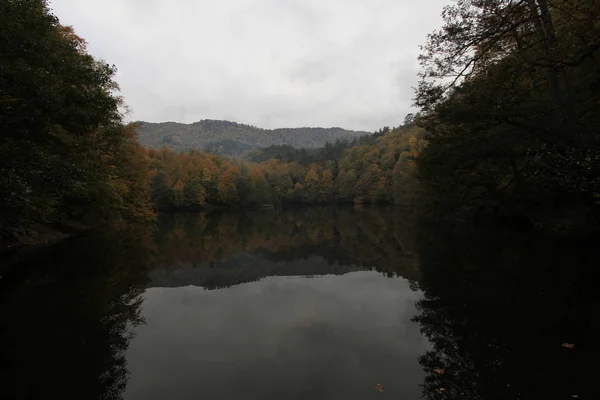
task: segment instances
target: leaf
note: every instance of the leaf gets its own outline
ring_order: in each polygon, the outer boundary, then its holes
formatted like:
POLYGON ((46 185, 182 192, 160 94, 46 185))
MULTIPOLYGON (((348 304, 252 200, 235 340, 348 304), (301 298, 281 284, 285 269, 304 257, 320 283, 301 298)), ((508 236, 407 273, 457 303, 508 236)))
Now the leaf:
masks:
POLYGON ((568 343, 564 343, 560 346, 567 348, 572 349, 576 346, 574 344, 568 343))
POLYGON ((384 387, 383 385, 378 383, 378 384, 375 385, 374 388, 375 389, 381 393, 385 392, 384 391, 384 387))
POLYGON ((434 369, 434 372, 440 375, 443 375, 445 372, 445 370, 441 368, 436 368, 438 369, 434 369))

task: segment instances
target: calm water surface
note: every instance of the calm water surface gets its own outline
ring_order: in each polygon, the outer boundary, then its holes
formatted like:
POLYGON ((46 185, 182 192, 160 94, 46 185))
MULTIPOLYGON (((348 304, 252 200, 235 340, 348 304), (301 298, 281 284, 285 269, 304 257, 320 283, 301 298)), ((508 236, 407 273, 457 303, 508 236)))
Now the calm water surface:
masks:
MULTIPOLYGON (((400 278, 389 279, 376 272, 351 272, 344 275, 327 275, 322 277, 282 276, 210 291, 197 286, 147 288, 141 310, 147 324, 139 327, 127 353, 128 365, 131 375, 125 399, 162 399, 174 396, 183 399, 194 399, 201 395, 210 398, 237 399, 250 398, 355 399, 375 396, 373 386, 381 382, 389 393, 417 398, 424 373, 418 363, 418 356, 428 349, 427 340, 419 334, 418 325, 409 320, 415 315, 415 303, 421 296, 411 290, 407 281, 400 278)), ((323 261, 315 257, 306 261, 323 261)))
POLYGON ((410 210, 387 208, 343 209, 313 208, 287 211, 258 211, 208 215, 198 214, 162 215, 156 226, 135 227, 119 232, 90 232, 38 251, 23 254, 2 276, 2 368, 2 398, 123 399, 366 399, 370 398, 425 399, 549 399, 596 398, 595 361, 599 353, 600 309, 596 287, 597 277, 598 241, 591 238, 569 239, 500 227, 468 227, 416 218, 410 210))
MULTIPOLYGON (((164 399, 174 395, 182 399, 195 399, 199 396, 224 399, 254 399, 277 398, 302 399, 359 399, 376 397, 382 393, 373 387, 381 382, 386 394, 418 399, 424 375, 417 358, 431 347, 420 333, 418 324, 410 320, 416 313, 415 304, 423 295, 411 288, 407 278, 414 278, 419 269, 407 261, 408 277, 396 275, 393 269, 401 264, 389 265, 384 261, 399 254, 382 254, 372 260, 378 249, 362 249, 370 234, 378 235, 377 221, 372 221, 371 230, 361 229, 350 210, 340 212, 305 210, 281 214, 272 212, 198 217, 191 223, 188 216, 165 217, 161 222, 165 241, 174 247, 173 253, 148 274, 149 282, 142 296, 141 313, 146 323, 137 328, 126 355, 131 374, 124 399, 164 399)), ((402 246, 393 239, 379 245, 379 252, 388 245, 400 254, 402 246)), ((385 216, 375 212, 381 223, 386 225, 385 216)))

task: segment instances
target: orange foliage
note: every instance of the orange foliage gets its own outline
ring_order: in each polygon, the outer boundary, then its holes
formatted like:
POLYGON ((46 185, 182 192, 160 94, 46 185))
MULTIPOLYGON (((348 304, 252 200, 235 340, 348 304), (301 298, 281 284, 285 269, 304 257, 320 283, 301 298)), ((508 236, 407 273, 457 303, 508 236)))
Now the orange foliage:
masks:
POLYGON ((228 205, 247 204, 270 204, 281 201, 297 201, 313 203, 327 203, 339 201, 372 202, 400 202, 416 189, 415 167, 414 160, 425 145, 423 131, 416 127, 393 129, 369 144, 358 145, 347 149, 338 161, 330 160, 305 166, 295 162, 285 163, 274 158, 257 164, 196 151, 177 153, 167 149, 148 149, 146 153, 152 177, 162 172, 166 174, 172 193, 162 193, 163 198, 170 198, 174 206, 216 203, 228 205))

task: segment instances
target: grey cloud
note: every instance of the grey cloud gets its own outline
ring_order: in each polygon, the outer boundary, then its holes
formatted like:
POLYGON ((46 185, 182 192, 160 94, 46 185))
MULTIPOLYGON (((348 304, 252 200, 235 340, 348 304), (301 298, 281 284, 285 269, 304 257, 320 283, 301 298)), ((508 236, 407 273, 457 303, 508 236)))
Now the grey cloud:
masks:
POLYGON ((190 122, 204 118, 229 119, 268 128, 304 126, 334 126, 373 131, 384 125, 398 125, 411 110, 412 88, 416 83, 418 45, 424 42, 426 34, 440 25, 440 10, 450 0, 430 0, 426 2, 403 0, 229 0, 218 1, 176 0, 171 1, 111 0, 54 0, 51 5, 63 24, 71 25, 89 42, 89 52, 118 66, 117 78, 125 100, 132 110, 129 119, 190 122))

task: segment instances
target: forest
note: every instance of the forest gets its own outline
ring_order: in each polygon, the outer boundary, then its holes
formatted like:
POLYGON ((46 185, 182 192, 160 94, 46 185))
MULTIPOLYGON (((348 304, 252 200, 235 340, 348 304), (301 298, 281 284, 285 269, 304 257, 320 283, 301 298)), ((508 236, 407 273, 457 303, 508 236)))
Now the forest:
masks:
POLYGON ((338 127, 330 128, 295 128, 263 129, 253 126, 229 121, 215 120, 202 120, 189 124, 166 122, 162 123, 138 122, 139 130, 139 141, 144 147, 160 148, 165 147, 175 151, 183 151, 192 149, 208 151, 213 153, 229 155, 241 155, 248 151, 275 145, 286 145, 298 148, 316 148, 324 146, 328 142, 333 142, 339 139, 346 139, 350 140, 368 134, 368 132, 346 130, 338 127))
POLYGON ((416 91, 416 102, 422 113, 420 124, 427 132, 427 145, 418 160, 421 187, 438 214, 461 219, 483 216, 502 215, 536 227, 569 233, 582 233, 597 229, 600 194, 600 89, 600 4, 596 1, 541 0, 499 1, 460 0, 444 9, 444 26, 429 36, 420 58, 422 67, 421 82, 416 91))
MULTIPOLYGON (((242 132, 245 126, 221 121, 200 121, 206 129, 227 131, 211 150, 176 145, 182 139, 145 124, 125 123, 126 107, 115 80, 116 67, 87 53, 86 41, 52 15, 46 0, 11 0, 0 3, 0 187, 0 241, 4 243, 27 243, 41 240, 48 229, 81 229, 92 226, 117 225, 130 221, 153 221, 160 210, 274 207, 284 204, 319 204, 332 203, 424 205, 424 210, 446 218, 500 217, 544 229, 575 233, 597 228, 600 193, 600 143, 596 132, 600 122, 600 23, 600 6, 595 1, 539 0, 461 0, 443 10, 444 26, 428 36, 420 58, 422 72, 415 99, 418 115, 409 115, 400 127, 382 129, 370 136, 356 131, 351 138, 340 137, 344 130, 295 133, 297 149, 284 141, 259 143, 242 132), (231 140, 248 143, 233 152, 247 152, 245 159, 217 154, 220 148, 240 146, 231 140), (177 149, 143 147, 138 140, 149 146, 173 145, 177 149), (315 148, 314 136, 325 142, 323 147, 315 148)), ((268 134, 282 137, 290 132, 274 130, 268 134)))
POLYGON ((153 203, 156 209, 197 208, 212 206, 230 207, 276 205, 284 203, 387 203, 408 204, 417 192, 416 169, 415 159, 425 144, 423 129, 412 125, 381 132, 381 136, 351 143, 342 141, 327 145, 312 156, 306 150, 280 149, 284 151, 266 149, 274 157, 258 163, 229 158, 194 150, 182 153, 176 153, 168 149, 147 149, 146 153, 149 160, 153 203))
POLYGON ((1 242, 33 239, 51 225, 89 226, 128 220, 143 221, 155 217, 150 202, 149 180, 145 150, 137 143, 135 127, 124 123, 122 108, 125 102, 115 93, 118 88, 114 80, 116 67, 93 57, 87 52, 85 40, 75 34, 72 28, 61 25, 56 17, 50 12, 46 1, 13 0, 0 2, 0 125, 1 129, 0 150, 0 238, 1 242))

